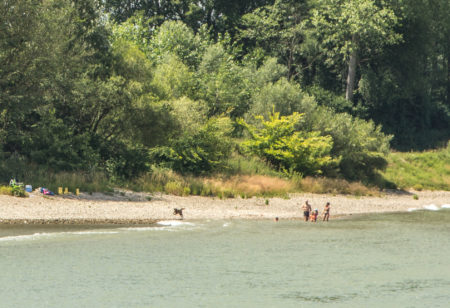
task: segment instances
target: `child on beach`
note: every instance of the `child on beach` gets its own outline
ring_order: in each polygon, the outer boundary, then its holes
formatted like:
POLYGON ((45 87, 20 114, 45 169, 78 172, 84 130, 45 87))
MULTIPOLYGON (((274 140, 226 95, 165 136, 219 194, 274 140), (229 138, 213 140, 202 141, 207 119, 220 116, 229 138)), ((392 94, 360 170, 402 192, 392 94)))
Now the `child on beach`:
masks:
POLYGON ((311 222, 315 222, 317 221, 318 213, 318 209, 314 209, 316 210, 312 211, 311 216, 311 222))
POLYGON ((324 220, 328 221, 329 219, 330 206, 330 202, 327 202, 324 209, 323 214, 323 221, 326 221, 324 220))

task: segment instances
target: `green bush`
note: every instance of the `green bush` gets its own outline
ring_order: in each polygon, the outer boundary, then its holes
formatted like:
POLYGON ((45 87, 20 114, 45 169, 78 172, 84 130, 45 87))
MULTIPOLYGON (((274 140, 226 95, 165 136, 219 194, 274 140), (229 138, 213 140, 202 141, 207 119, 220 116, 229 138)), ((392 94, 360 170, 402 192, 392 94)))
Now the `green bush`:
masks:
POLYGON ((139 145, 128 145, 124 143, 116 142, 115 143, 111 143, 105 146, 104 152, 105 165, 108 176, 115 182, 120 181, 133 179, 148 171, 149 171, 149 155, 147 150, 143 147, 139 145))
MULTIPOLYGON (((354 181, 358 180, 362 180, 366 182, 373 180, 376 175, 377 170, 383 170, 387 165, 386 155, 389 153, 389 142, 392 137, 381 132, 381 127, 376 125, 370 121, 368 122, 361 119, 355 118, 348 114, 342 113, 336 114, 332 110, 325 108, 319 108, 313 114, 308 116, 305 124, 313 130, 320 131, 321 134, 331 136, 333 140, 333 147, 331 151, 332 156, 341 158, 339 164, 339 173, 343 175, 346 179, 354 181)), ((325 175, 334 175, 334 170, 325 172, 325 175)))
POLYGON ((318 132, 312 132, 308 133, 299 131, 295 131, 295 125, 302 119, 302 114, 295 113, 290 116, 284 116, 280 117, 280 113, 276 112, 270 116, 269 121, 265 121, 262 116, 255 117, 261 122, 261 128, 248 124, 243 120, 239 120, 240 124, 247 128, 250 135, 250 139, 243 142, 242 145, 249 153, 259 156, 281 170, 291 174, 294 171, 309 175, 321 173, 324 168, 337 162, 329 155, 332 148, 332 139, 328 136, 319 136, 318 132))
POLYGON ((188 173, 197 175, 216 170, 224 166, 226 161, 231 154, 232 146, 232 140, 228 137, 232 129, 230 118, 220 117, 218 118, 212 118, 203 125, 195 132, 185 132, 173 140, 169 146, 163 146, 154 148, 150 152, 153 161, 163 166, 171 168, 176 171, 184 174, 188 173))
POLYGON ((7 195, 19 197, 27 197, 28 195, 25 191, 23 186, 15 185, 13 186, 0 186, 0 195, 7 195))
POLYGON ((282 176, 283 174, 279 172, 260 158, 256 156, 246 156, 236 153, 235 153, 227 160, 225 170, 224 168, 224 173, 232 175, 264 175, 277 177, 278 176, 282 176))
POLYGON ((184 187, 183 190, 183 195, 188 196, 191 194, 191 190, 190 187, 184 187))
POLYGON ((175 195, 182 196, 184 192, 184 188, 182 183, 180 182, 176 182, 170 181, 172 182, 168 182, 165 186, 164 189, 166 193, 175 195))
POLYGON ((17 185, 13 185, 11 191, 12 195, 18 197, 26 197, 29 195, 25 192, 24 187, 17 185))

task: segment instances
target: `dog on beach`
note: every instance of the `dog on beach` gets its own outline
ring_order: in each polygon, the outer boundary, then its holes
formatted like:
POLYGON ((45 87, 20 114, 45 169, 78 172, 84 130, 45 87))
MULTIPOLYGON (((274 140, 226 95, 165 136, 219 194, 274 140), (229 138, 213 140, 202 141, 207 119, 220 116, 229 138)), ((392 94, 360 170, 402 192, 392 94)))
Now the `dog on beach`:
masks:
POLYGON ((175 208, 174 207, 173 215, 180 215, 180 216, 183 220, 183 212, 184 208, 179 208, 181 209, 175 208))

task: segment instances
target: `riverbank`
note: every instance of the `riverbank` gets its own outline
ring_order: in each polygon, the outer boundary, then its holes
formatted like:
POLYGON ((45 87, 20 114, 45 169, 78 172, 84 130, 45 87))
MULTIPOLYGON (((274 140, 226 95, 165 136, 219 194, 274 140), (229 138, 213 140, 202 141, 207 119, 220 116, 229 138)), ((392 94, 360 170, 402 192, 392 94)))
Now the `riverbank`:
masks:
POLYGON ((210 219, 272 219, 276 217, 283 219, 302 219, 301 205, 307 200, 321 213, 326 202, 331 202, 331 219, 341 216, 358 214, 407 211, 411 209, 419 209, 433 205, 439 207, 450 204, 450 192, 440 191, 413 192, 388 192, 379 197, 359 197, 343 195, 301 194, 292 194, 289 199, 276 198, 222 199, 195 196, 183 197, 160 194, 152 195, 143 193, 123 192, 112 195, 98 194, 82 194, 78 196, 44 196, 36 192, 31 193, 29 198, 22 198, 0 195, 0 224, 149 224, 159 220, 181 219, 173 214, 173 208, 184 208, 183 212, 185 220, 210 219))

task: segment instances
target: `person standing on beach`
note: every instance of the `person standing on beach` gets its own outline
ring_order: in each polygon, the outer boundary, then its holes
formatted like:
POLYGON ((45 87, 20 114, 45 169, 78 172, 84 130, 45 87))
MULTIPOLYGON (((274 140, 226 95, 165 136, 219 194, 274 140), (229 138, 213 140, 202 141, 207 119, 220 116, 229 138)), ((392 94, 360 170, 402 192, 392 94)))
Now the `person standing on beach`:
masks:
POLYGON ((327 202, 324 209, 323 214, 323 221, 327 220, 325 221, 328 221, 329 220, 330 204, 331 203, 327 202))
POLYGON ((303 210, 304 220, 307 221, 309 220, 310 213, 311 211, 311 207, 307 199, 305 202, 305 203, 302 208, 303 210))

